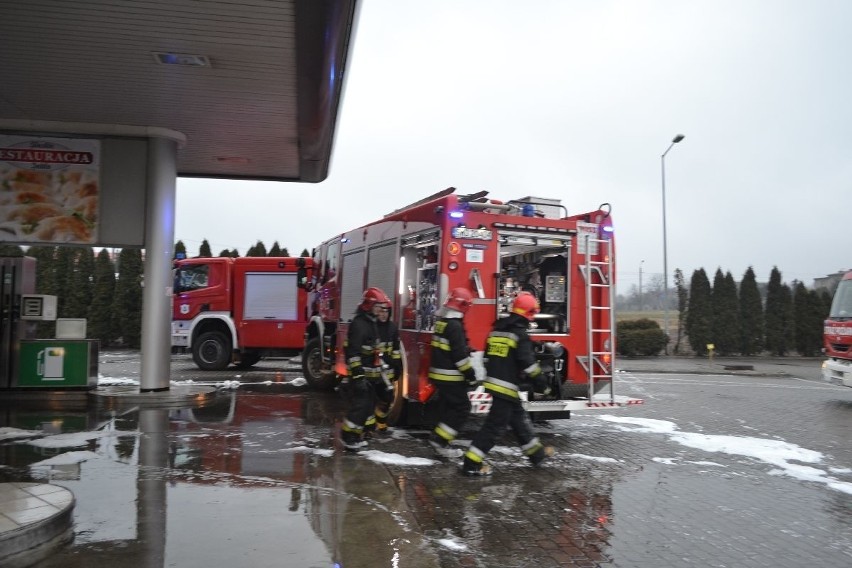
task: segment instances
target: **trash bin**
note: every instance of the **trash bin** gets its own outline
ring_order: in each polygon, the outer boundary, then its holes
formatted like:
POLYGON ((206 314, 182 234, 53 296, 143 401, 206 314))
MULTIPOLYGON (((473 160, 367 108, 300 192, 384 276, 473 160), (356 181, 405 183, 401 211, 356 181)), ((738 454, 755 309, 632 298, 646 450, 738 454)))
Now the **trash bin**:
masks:
POLYGON ((56 389, 73 388, 93 388, 97 386, 98 376, 98 358, 99 344, 98 340, 87 340, 48 339, 44 340, 22 340, 20 344, 18 381, 16 387, 27 388, 31 387, 56 389))

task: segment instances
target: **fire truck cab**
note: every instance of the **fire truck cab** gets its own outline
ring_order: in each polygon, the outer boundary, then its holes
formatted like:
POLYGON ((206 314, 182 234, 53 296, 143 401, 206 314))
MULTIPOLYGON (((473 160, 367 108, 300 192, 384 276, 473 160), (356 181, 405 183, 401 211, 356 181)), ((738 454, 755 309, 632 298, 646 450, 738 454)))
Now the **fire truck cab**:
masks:
POLYGON ((824 321, 824 346, 823 351, 827 358, 823 363, 822 370, 824 380, 847 387, 852 387, 852 270, 843 275, 834 294, 828 318, 824 321))
MULTIPOLYGON (((332 387, 347 372, 342 350, 348 327, 366 287, 380 287, 393 301, 392 317, 398 327, 403 351, 404 376, 396 383, 396 394, 390 417, 392 423, 423 424, 424 407, 435 390, 428 377, 431 335, 437 313, 451 288, 463 286, 471 291, 475 299, 463 322, 478 361, 495 318, 506 316, 515 294, 524 289, 536 295, 542 308, 529 329, 541 364, 550 377, 551 395, 525 392, 525 407, 539 418, 569 417, 571 410, 636 404, 642 401, 613 394, 614 337, 614 244, 609 206, 571 216, 559 200, 528 197, 503 202, 487 198, 487 192, 459 196, 453 187, 388 214, 377 221, 329 239, 315 249, 314 313, 306 330, 303 369, 307 380, 315 386, 332 387)), ((470 393, 473 413, 488 412, 491 397, 480 388, 470 393)), ((485 377, 481 364, 477 375, 485 377)))

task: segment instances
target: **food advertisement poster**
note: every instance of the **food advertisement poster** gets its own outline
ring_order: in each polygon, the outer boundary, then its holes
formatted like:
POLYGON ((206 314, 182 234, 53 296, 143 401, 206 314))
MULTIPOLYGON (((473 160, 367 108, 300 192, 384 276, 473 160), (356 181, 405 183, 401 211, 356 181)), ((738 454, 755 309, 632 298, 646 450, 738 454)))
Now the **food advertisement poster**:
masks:
POLYGON ((28 243, 62 243, 91 245, 97 242, 99 199, 100 140, 89 139, 53 138, 0 135, 0 242, 6 241, 28 243))

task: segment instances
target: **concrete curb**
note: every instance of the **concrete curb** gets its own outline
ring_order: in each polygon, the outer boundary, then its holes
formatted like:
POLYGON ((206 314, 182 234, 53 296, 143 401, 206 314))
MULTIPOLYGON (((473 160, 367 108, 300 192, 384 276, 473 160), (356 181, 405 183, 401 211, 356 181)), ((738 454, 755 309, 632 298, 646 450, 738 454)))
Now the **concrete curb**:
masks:
POLYGON ((46 558, 57 548, 73 540, 74 534, 72 528, 73 521, 72 514, 75 502, 73 494, 68 490, 58 486, 47 484, 17 482, 15 483, 0 483, 0 519, 3 528, 0 532, 0 565, 9 568, 21 568, 32 565, 46 558))

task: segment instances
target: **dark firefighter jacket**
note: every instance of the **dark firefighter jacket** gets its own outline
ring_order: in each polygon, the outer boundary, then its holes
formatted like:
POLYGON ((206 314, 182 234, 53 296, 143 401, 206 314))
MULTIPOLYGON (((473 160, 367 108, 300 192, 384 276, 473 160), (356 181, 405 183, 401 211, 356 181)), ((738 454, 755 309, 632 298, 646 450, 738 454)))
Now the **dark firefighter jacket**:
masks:
POLYGON ((475 375, 469 355, 470 351, 464 328, 460 317, 452 317, 451 313, 439 318, 435 324, 434 330, 431 342, 431 359, 428 377, 434 381, 475 383, 475 375))
POLYGON ((402 361, 399 336, 397 327, 391 320, 385 322, 377 321, 378 337, 379 341, 377 347, 382 359, 390 368, 393 374, 390 378, 393 380, 399 378, 402 372, 402 361))
POLYGON ((381 364, 378 355, 377 348, 379 337, 377 323, 374 317, 369 313, 359 310, 350 324, 344 346, 344 352, 350 376, 354 379, 366 378, 376 378, 380 377, 381 364))
POLYGON ((486 378, 484 384, 485 390, 494 396, 516 401, 520 400, 519 393, 519 383, 524 382, 527 378, 535 380, 542 372, 534 354, 532 342, 527 332, 528 322, 525 318, 517 314, 511 314, 507 317, 497 320, 486 341, 486 378))

